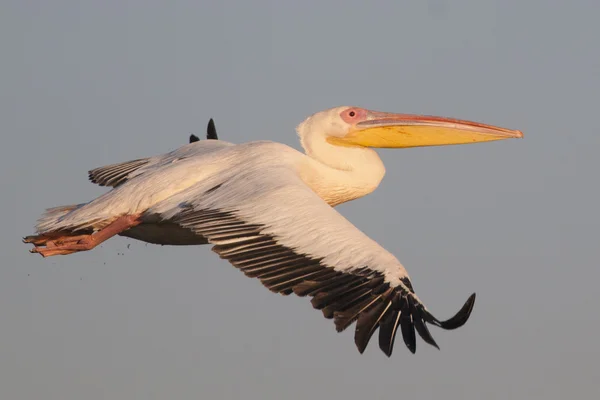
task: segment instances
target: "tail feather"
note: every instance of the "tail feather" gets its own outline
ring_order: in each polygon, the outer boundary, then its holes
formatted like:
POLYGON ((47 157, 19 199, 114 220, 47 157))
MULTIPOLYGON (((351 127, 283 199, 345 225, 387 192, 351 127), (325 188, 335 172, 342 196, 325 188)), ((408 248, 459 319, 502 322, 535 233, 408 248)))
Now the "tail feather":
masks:
POLYGON ((22 242, 31 243, 36 246, 45 245, 48 241, 67 236, 73 236, 92 233, 94 231, 88 226, 70 226, 67 228, 61 226, 60 223, 63 217, 87 203, 80 204, 60 206, 47 209, 38 220, 36 226, 36 230, 37 234, 24 237, 22 242))
POLYGON ((47 209, 38 220, 36 226, 36 231, 39 233, 50 232, 54 230, 53 228, 60 220, 64 216, 74 210, 84 205, 85 203, 80 204, 60 206, 47 209))

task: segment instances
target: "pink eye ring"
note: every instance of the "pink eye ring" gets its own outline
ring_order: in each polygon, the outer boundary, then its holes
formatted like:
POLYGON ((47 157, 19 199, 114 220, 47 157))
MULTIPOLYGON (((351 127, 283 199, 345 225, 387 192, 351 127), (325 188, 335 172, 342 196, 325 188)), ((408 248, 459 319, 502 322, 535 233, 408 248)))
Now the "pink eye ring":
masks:
POLYGON ((357 108, 349 108, 340 113, 340 117, 347 123, 355 123, 358 121, 366 119, 367 115, 367 111, 363 109, 357 108))

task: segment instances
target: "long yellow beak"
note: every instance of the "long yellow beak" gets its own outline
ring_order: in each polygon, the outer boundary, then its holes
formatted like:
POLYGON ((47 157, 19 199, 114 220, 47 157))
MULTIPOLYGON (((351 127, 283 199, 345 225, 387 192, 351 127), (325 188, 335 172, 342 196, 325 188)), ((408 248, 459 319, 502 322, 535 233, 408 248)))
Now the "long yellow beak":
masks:
POLYGON ((326 139, 333 144, 355 146, 386 148, 403 148, 427 146, 434 146, 464 144, 508 139, 513 138, 523 138, 523 132, 469 121, 431 116, 370 112, 367 120, 355 124, 345 137, 330 137, 326 139))

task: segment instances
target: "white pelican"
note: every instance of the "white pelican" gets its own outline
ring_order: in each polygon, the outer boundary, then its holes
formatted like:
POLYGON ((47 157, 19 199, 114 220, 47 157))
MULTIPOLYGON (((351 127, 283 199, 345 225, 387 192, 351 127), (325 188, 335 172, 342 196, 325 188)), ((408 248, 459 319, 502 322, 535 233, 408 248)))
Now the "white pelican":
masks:
POLYGON ((88 203, 48 209, 37 223, 37 234, 23 240, 36 246, 30 251, 46 257, 89 250, 116 234, 152 243, 167 245, 211 244, 214 251, 250 277, 257 277, 269 290, 286 295, 311 296, 313 306, 321 310, 326 318, 333 318, 338 331, 343 331, 356 320, 355 342, 359 352, 363 352, 374 332, 379 328, 379 346, 387 356, 391 356, 398 327, 409 350, 416 351, 416 331, 426 343, 438 347, 428 329, 426 323, 450 330, 464 325, 473 309, 475 294, 471 295, 455 316, 446 321, 440 321, 431 314, 415 293, 409 275, 397 258, 361 232, 332 207, 363 196, 377 188, 386 171, 374 148, 389 148, 462 144, 524 137, 521 132, 473 122, 437 117, 376 112, 356 107, 339 107, 313 114, 296 128, 306 155, 282 144, 266 141, 252 142, 238 145, 212 140, 194 142, 164 155, 93 169, 89 174, 91 181, 114 188, 88 203))

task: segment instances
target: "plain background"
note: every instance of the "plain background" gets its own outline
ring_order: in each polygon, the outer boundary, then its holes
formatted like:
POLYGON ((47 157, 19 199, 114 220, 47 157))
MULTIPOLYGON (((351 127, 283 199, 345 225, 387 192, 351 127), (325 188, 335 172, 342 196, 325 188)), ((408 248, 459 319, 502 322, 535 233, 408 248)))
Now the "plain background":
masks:
POLYGON ((8 0, 0 4, 0 113, 1 141, 0 399, 365 399, 533 399, 596 398, 600 394, 598 285, 599 281, 599 102, 600 98, 599 3, 595 1, 504 0, 359 1, 52 1, 8 0), (398 341, 392 359, 385 358, 374 340, 362 356, 355 350, 352 328, 341 334, 304 299, 274 295, 216 256, 209 247, 167 248, 118 237, 91 252, 46 259, 28 253, 29 246, 20 243, 45 208, 89 200, 106 191, 86 181, 89 168, 166 152, 187 142, 190 132, 203 137, 208 119, 214 117, 220 138, 234 142, 269 139, 300 148, 293 128, 311 113, 338 105, 355 105, 382 111, 433 114, 467 119, 523 130, 526 139, 464 146, 380 151, 388 172, 377 192, 338 208, 351 221, 397 256, 408 269, 420 297, 440 319, 453 315, 473 290, 479 294, 473 314, 467 325, 451 333, 432 328, 441 352, 419 340, 415 356, 398 341))

